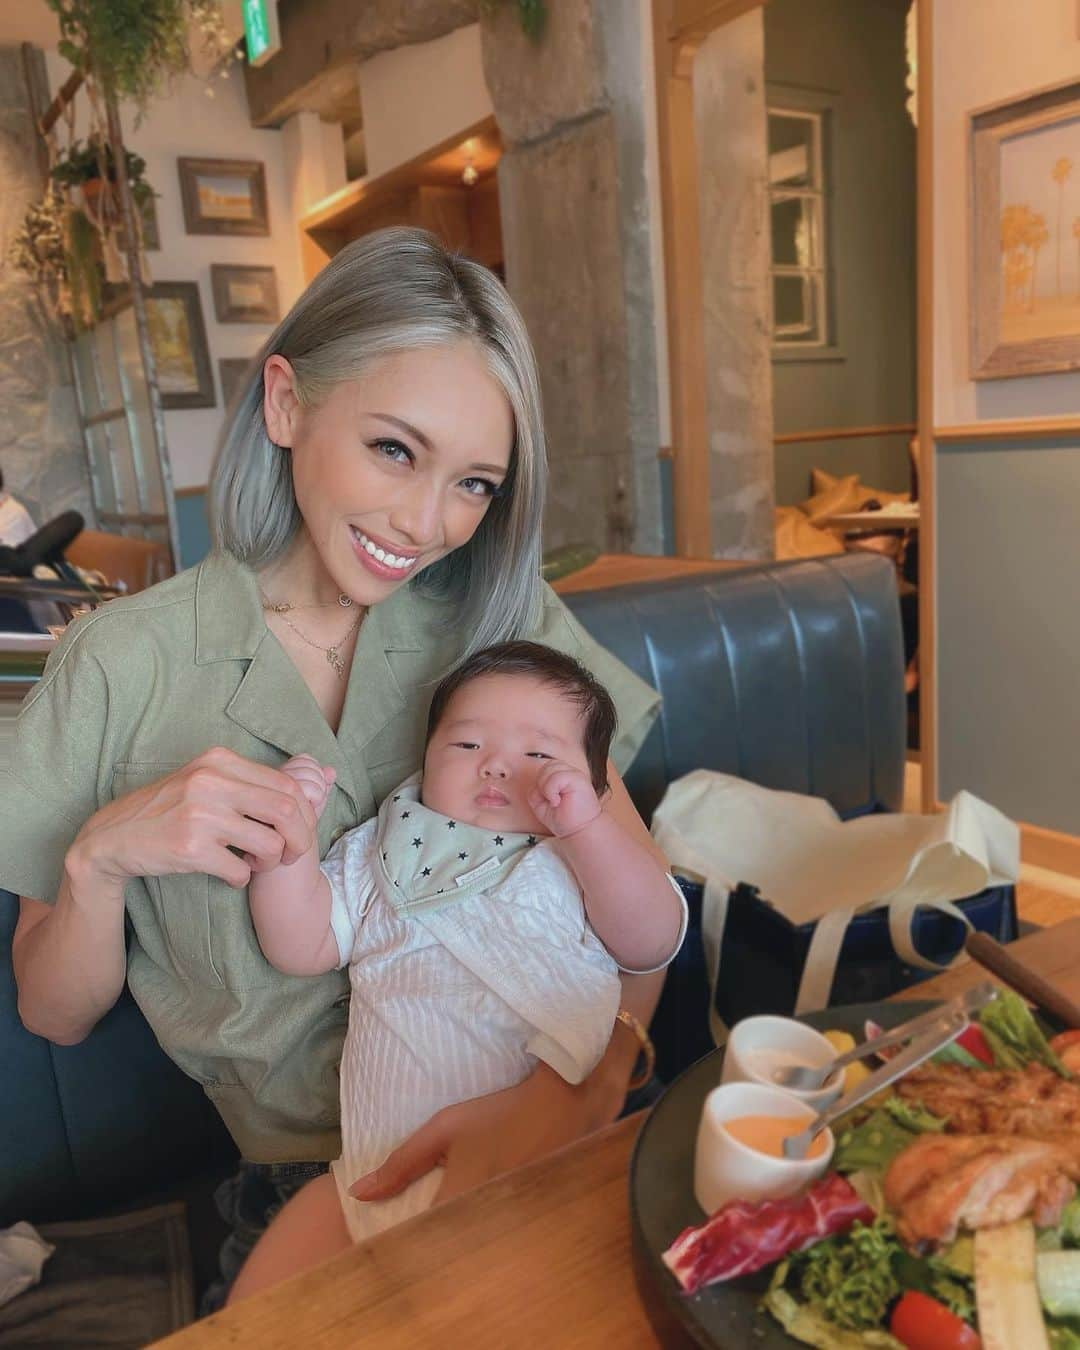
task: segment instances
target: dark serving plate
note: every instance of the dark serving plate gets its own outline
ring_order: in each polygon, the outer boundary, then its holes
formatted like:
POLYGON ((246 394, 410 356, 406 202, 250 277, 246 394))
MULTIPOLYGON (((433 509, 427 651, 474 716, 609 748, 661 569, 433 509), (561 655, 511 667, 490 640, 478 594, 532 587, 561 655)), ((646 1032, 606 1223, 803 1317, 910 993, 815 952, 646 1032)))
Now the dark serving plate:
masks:
MULTIPOLYGON (((705 1056, 674 1081, 654 1107, 639 1136, 630 1165, 630 1205, 635 1271, 647 1310, 664 1345, 702 1346, 710 1350, 788 1350, 798 1344, 758 1305, 771 1277, 773 1266, 750 1276, 708 1287, 689 1297, 683 1294, 674 1277, 661 1260, 661 1254, 686 1227, 703 1223, 705 1216, 693 1196, 693 1161, 698 1124, 706 1095, 720 1083, 723 1049, 705 1056)), ((936 1006, 931 1002, 906 1001, 852 1005, 825 1010, 799 1019, 820 1030, 836 1029, 850 1031, 861 1042, 865 1020, 869 1017, 887 1029, 936 1006)))

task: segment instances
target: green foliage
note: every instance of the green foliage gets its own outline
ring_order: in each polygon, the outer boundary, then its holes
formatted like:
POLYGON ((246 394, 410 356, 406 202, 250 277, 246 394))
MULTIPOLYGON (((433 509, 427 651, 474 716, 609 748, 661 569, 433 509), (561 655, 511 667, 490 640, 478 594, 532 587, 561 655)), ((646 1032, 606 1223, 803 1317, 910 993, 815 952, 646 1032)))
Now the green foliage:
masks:
MULTIPOLYGON (((547 16, 546 0, 512 0, 517 10, 522 29, 531 40, 539 41, 545 28, 547 16)), ((484 10, 489 13, 493 13, 502 0, 482 0, 484 10)))
POLYGON ((140 110, 175 76, 189 70, 190 56, 188 42, 189 26, 194 23, 204 42, 223 56, 229 47, 224 39, 219 0, 45 0, 58 17, 61 36, 58 51, 73 66, 123 99, 132 99, 140 110))
MULTIPOLYGON (((104 177, 111 183, 117 182, 115 158, 111 144, 99 136, 92 135, 85 143, 77 140, 59 155, 51 171, 53 181, 65 187, 78 186, 104 177)), ((141 208, 147 200, 156 195, 144 176, 146 168, 145 160, 128 149, 124 151, 128 179, 135 202, 141 208)))

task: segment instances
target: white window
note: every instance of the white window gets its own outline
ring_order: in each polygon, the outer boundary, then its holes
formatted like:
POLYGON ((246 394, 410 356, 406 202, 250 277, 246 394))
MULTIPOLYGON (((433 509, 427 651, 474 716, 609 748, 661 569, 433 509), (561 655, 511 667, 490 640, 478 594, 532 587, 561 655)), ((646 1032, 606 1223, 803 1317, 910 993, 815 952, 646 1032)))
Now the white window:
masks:
POLYGON ((787 349, 825 346, 829 341, 826 279, 828 254, 824 202, 825 192, 822 139, 823 113, 771 106, 767 111, 771 252, 771 329, 773 346, 787 349))

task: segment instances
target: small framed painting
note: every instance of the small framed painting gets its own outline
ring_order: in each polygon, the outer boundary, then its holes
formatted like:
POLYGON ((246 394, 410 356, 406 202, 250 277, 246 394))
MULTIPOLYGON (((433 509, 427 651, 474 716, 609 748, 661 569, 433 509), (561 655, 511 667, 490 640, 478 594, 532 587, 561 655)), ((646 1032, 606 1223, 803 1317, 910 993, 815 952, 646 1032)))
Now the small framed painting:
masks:
POLYGON ((259 266, 211 264, 211 276, 215 315, 220 323, 274 323, 280 318, 275 271, 271 266, 259 266))
POLYGON ((270 233, 267 192, 264 165, 257 161, 205 159, 182 157, 177 160, 186 232, 191 234, 266 236, 270 233))
POLYGON ((157 380, 164 409, 182 409, 214 407, 216 400, 205 327, 197 284, 193 282, 157 282, 146 293, 146 306, 151 339, 157 370, 157 380))
POLYGON ((1080 369, 1080 81, 978 111, 970 117, 971 219, 972 378, 978 381, 1080 369))

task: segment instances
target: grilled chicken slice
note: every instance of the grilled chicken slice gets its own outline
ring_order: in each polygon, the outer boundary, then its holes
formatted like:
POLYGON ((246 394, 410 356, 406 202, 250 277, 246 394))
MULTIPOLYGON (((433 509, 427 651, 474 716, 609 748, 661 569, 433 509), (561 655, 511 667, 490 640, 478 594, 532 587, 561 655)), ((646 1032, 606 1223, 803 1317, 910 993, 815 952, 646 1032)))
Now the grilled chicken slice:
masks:
POLYGON ((897 1232, 912 1250, 926 1251, 953 1241, 960 1227, 969 1230, 998 1226, 1029 1215, 1039 1227, 1056 1225, 1080 1178, 1080 1129, 1053 1133, 1042 1139, 1020 1137, 1014 1134, 923 1135, 894 1159, 885 1176, 885 1200, 897 1217, 897 1232))
POLYGON ((1080 1128, 1080 1083, 1064 1079, 1043 1064, 1031 1063, 1020 1071, 975 1070, 957 1064, 924 1065, 897 1083, 895 1090, 900 1097, 919 1102, 931 1113, 947 1120, 946 1131, 955 1134, 1008 1134, 1043 1138, 1048 1132, 1080 1128))

